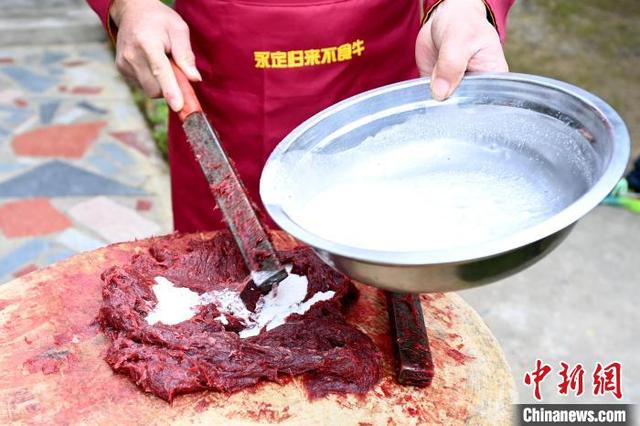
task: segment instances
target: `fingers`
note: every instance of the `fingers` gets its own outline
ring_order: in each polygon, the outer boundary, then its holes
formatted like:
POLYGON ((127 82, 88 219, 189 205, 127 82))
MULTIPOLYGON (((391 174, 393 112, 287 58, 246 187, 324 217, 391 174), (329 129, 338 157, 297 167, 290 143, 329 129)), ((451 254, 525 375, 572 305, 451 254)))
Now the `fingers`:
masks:
POLYGON ((172 110, 179 111, 183 105, 183 99, 164 47, 162 42, 152 38, 146 38, 138 44, 129 44, 117 49, 116 62, 119 70, 128 78, 137 81, 147 96, 154 98, 163 95, 172 110))
POLYGON ((171 109, 176 112, 182 109, 184 102, 182 94, 180 90, 174 73, 171 67, 168 57, 163 46, 153 46, 144 51, 147 62, 149 71, 152 77, 155 81, 171 109))
POLYGON ((202 77, 196 67, 195 62, 195 56, 192 50, 190 40, 188 27, 184 21, 178 21, 169 33, 169 39, 171 46, 171 53, 174 60, 190 81, 202 81, 202 77))
POLYGON ((463 77, 473 53, 468 46, 464 46, 463 39, 453 37, 446 40, 442 45, 438 53, 438 57, 431 76, 431 90, 433 98, 439 101, 444 100, 450 96, 459 84, 463 77))
POLYGON ((494 44, 492 44, 487 47, 482 49, 471 58, 467 67, 468 71, 477 72, 508 72, 509 68, 501 45, 497 39, 494 44))
POLYGON ((449 97, 459 85, 466 71, 489 71, 496 72, 509 71, 497 32, 486 18, 486 8, 484 2, 476 0, 447 0, 437 7, 419 33, 416 43, 416 63, 422 75, 431 75, 431 91, 434 99, 441 101, 449 97))
POLYGON ((188 26, 174 10, 154 0, 147 2, 142 1, 128 2, 121 8, 116 53, 116 63, 119 69, 125 76, 138 82, 147 96, 153 97, 164 96, 171 110, 178 111, 183 108, 184 100, 171 65, 169 57, 170 55, 191 81, 202 81, 201 77, 195 65, 195 59, 190 43, 188 26))
POLYGON ((121 54, 121 49, 117 47, 116 62, 116 66, 119 71, 127 80, 136 81, 136 75, 135 71, 129 62, 125 59, 123 54, 121 54))
POLYGON ((508 72, 508 65, 497 33, 492 28, 474 37, 452 36, 446 38, 438 52, 436 63, 432 71, 431 89, 434 99, 441 101, 449 97, 459 85, 466 71, 477 72, 508 72))
MULTIPOLYGON (((153 76, 146 51, 154 49, 144 42, 123 42, 122 46, 119 40, 116 57, 116 63, 121 73, 130 80, 136 81, 148 97, 159 97, 162 93, 159 81, 153 76)), ((155 49, 162 51, 161 46, 160 49, 155 49)))

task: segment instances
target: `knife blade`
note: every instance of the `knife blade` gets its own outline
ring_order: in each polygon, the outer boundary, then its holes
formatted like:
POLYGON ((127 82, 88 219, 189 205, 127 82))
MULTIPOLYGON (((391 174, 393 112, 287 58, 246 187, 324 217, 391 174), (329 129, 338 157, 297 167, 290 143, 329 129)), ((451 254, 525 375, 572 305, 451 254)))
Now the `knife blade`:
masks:
POLYGON ((171 61, 179 86, 184 98, 184 106, 178 114, 183 124, 187 139, 206 178, 210 189, 239 248, 245 263, 251 275, 251 279, 240 295, 249 310, 254 311, 256 303, 260 295, 268 293, 272 287, 288 276, 286 269, 280 262, 264 227, 260 221, 231 161, 227 156, 217 133, 208 120, 188 79, 176 64, 171 61))

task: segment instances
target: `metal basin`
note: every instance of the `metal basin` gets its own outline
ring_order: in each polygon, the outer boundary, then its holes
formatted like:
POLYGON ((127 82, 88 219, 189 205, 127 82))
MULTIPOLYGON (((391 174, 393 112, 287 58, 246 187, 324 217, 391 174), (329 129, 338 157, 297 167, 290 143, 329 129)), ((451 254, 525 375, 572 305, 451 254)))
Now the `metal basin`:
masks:
POLYGON ((536 76, 506 73, 467 75, 453 97, 442 104, 431 99, 426 78, 386 86, 352 97, 321 112, 300 125, 279 144, 268 159, 261 178, 260 194, 269 214, 281 228, 313 248, 329 265, 360 282, 389 290, 413 292, 455 291, 488 283, 517 272, 548 254, 568 233, 575 222, 593 208, 610 192, 624 171, 629 155, 629 135, 620 117, 608 104, 590 93, 569 84, 536 76))

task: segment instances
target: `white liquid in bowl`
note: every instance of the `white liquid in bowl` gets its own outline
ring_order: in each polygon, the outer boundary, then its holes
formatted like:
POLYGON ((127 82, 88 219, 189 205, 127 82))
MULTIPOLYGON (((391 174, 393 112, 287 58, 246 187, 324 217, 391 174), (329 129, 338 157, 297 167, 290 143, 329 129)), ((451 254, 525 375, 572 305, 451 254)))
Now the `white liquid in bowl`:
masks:
POLYGON ((391 251, 434 250, 481 243, 535 224, 543 218, 548 205, 543 199, 547 194, 533 182, 513 176, 498 178, 493 175, 476 172, 438 172, 404 179, 349 181, 331 186, 313 196, 303 207, 292 214, 292 218, 309 231, 328 240, 355 247, 391 251))
POLYGON ((386 128, 358 143, 355 138, 327 139, 318 143, 312 152, 304 152, 283 161, 287 169, 283 186, 291 191, 285 209, 290 218, 307 231, 327 240, 352 247, 395 252, 441 250, 477 245, 498 239, 538 224, 565 208, 586 192, 594 178, 595 158, 592 149, 581 134, 559 121, 541 115, 537 120, 528 119, 533 112, 512 110, 502 107, 471 107, 414 116, 403 123, 386 128))

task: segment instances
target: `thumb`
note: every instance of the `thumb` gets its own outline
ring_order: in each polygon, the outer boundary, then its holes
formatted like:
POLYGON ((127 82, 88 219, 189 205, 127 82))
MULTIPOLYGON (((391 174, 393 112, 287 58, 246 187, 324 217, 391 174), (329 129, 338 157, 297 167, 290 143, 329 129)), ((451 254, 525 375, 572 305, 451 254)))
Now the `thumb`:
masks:
POLYGON ((431 83, 431 90, 433 98, 439 101, 443 101, 450 96, 460 83, 463 77, 472 54, 463 44, 451 42, 442 45, 438 53, 438 57, 432 74, 431 83))
POLYGON ((420 75, 421 76, 428 76, 432 74, 437 57, 437 49, 434 44, 431 34, 431 21, 428 21, 421 29, 416 40, 415 54, 416 62, 420 75))

